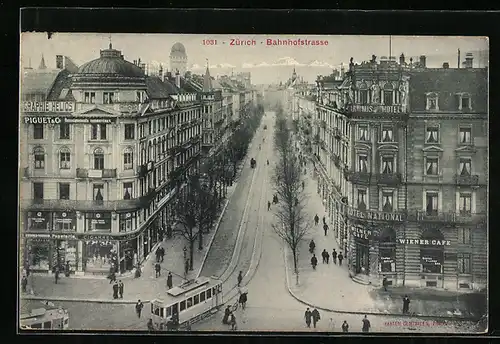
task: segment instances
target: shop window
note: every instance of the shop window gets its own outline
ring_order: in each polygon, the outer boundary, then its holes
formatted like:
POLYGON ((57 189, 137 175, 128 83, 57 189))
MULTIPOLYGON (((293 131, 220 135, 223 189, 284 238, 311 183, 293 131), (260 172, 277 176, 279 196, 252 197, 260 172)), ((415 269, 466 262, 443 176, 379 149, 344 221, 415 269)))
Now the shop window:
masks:
POLYGON ((44 186, 43 182, 33 182, 33 199, 36 200, 43 200, 44 196, 44 186))
POLYGON ((365 155, 359 155, 358 158, 358 172, 367 173, 368 171, 368 157, 365 155))
POLYGON ((93 187, 93 199, 97 201, 103 201, 103 195, 104 185, 102 184, 94 184, 93 187))
POLYGON ((35 169, 45 169, 45 152, 43 148, 41 147, 36 147, 34 150, 34 157, 35 169))
POLYGON ((42 140, 44 137, 44 129, 43 124, 38 124, 38 123, 33 125, 33 138, 36 139, 42 140))
POLYGON ((61 264, 65 266, 69 261, 70 270, 72 271, 76 271, 77 267, 77 241, 61 241, 59 251, 61 264))
POLYGON ((125 182, 127 183, 123 183, 123 198, 124 200, 128 200, 132 198, 132 187, 133 183, 131 182, 125 182))
POLYGON ((127 140, 134 140, 135 136, 135 124, 125 124, 124 127, 124 139, 127 140))
POLYGON ((382 193, 382 197, 383 211, 386 212, 392 212, 393 210, 393 199, 394 193, 391 191, 385 191, 382 193))
POLYGON ((426 163, 425 170, 426 175, 431 176, 437 176, 438 174, 438 164, 439 160, 438 157, 426 157, 425 160, 426 163))
POLYGON ((470 127, 460 127, 459 130, 459 143, 464 145, 472 143, 471 142, 471 136, 472 128, 470 127))
POLYGON ((437 126, 429 126, 426 129, 425 143, 433 143, 435 144, 439 142, 439 127, 437 126))
POLYGON ((460 158, 459 165, 459 172, 460 176, 470 176, 471 174, 471 158, 460 158))
POLYGON ((386 157, 382 157, 382 173, 385 174, 392 174, 394 171, 394 157, 390 156, 384 156, 386 157))
POLYGON ((59 126, 59 139, 64 140, 69 140, 70 138, 70 124, 68 123, 60 123, 59 126))
POLYGON ((393 142, 393 128, 389 126, 383 126, 382 129, 382 142, 393 142))
POLYGON ((107 135, 106 130, 107 129, 106 124, 91 124, 91 139, 94 140, 106 140, 107 135))
POLYGON ((359 141, 368 141, 369 138, 368 133, 368 126, 366 125, 359 125, 359 141))
POLYGON ((471 242, 471 229, 469 228, 458 228, 458 243, 463 244, 470 244, 471 242))
POLYGON ((94 169, 97 170, 103 170, 104 168, 104 151, 100 148, 98 148, 94 150, 94 155, 93 153, 94 159, 94 169))
POLYGON ((103 92, 103 104, 113 104, 115 100, 115 94, 112 92, 103 92))
POLYGON ((470 216, 471 214, 471 205, 472 195, 469 193, 460 193, 459 196, 459 210, 460 214, 466 216, 470 216))
POLYGON ((74 212, 54 212, 53 218, 54 224, 54 230, 57 231, 75 231, 76 229, 75 225, 76 221, 74 212))
POLYGON ((470 274, 471 272, 471 255, 469 254, 463 253, 457 255, 458 271, 459 274, 470 274))
POLYGON ((86 257, 86 269, 109 270, 113 264, 113 260, 116 256, 113 250, 114 248, 112 242, 102 241, 85 241, 86 257))
POLYGON ((71 154, 69 149, 65 147, 64 147, 60 149, 59 155, 60 169, 70 169, 71 167, 71 154))
MULTIPOLYGON (((436 273, 440 274, 443 272, 444 254, 444 246, 440 245, 420 245, 421 267, 421 272, 428 273, 436 273)), ((442 233, 437 230, 427 230, 422 234, 421 239, 426 240, 430 242, 436 240, 443 241, 444 239, 442 233)))
POLYGON ((382 233, 380 237, 379 244, 379 253, 380 265, 379 270, 383 273, 396 272, 395 266, 396 258, 396 234, 393 228, 386 228, 382 233))
POLYGON ((430 192, 426 192, 426 214, 430 216, 434 216, 437 215, 438 211, 438 193, 433 191, 428 191, 430 192))
POLYGON ((35 270, 49 271, 51 267, 50 266, 50 247, 48 242, 42 242, 28 241, 28 260, 31 271, 35 270))
POLYGON ((135 219, 136 221, 135 213, 126 213, 124 214, 120 214, 119 223, 119 228, 120 232, 129 232, 134 230, 135 228, 135 219))
POLYGON ((64 200, 69 200, 70 198, 70 184, 68 183, 59 183, 59 199, 64 200))
POLYGON ((95 92, 84 92, 84 103, 90 104, 94 104, 95 102, 96 95, 95 92))
POLYGON ((204 302, 206 298, 205 290, 204 292, 201 292, 199 296, 200 298, 200 302, 204 302))
POLYGON ((358 189, 358 194, 357 205, 359 210, 365 211, 367 207, 366 202, 367 202, 366 198, 366 190, 362 189, 358 189))

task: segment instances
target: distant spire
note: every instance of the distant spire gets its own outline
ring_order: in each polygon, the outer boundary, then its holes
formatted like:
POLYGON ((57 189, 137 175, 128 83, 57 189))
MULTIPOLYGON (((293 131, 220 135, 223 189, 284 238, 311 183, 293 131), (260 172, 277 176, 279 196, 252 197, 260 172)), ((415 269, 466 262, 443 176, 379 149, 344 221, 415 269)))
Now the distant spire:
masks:
POLYGON ((45 62, 43 54, 42 55, 39 67, 37 68, 41 69, 45 69, 47 68, 45 62))
POLYGON ((212 90, 212 82, 210 74, 209 69, 208 59, 206 59, 207 62, 205 75, 204 76, 203 91, 207 92, 212 90))

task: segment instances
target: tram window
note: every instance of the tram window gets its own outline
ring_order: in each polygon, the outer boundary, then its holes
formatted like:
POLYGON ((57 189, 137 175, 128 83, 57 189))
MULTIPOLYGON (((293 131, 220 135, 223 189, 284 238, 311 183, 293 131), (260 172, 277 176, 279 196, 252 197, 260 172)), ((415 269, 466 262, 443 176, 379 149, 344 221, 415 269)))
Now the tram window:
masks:
POLYGON ((167 318, 171 316, 172 314, 172 307, 167 307, 166 310, 166 316, 167 318))
POLYGON ((65 325, 69 324, 69 319, 65 319, 64 322, 65 325))
POLYGON ((30 325, 31 329, 42 329, 42 324, 40 323, 36 324, 34 324, 30 325))
POLYGON ((222 284, 219 284, 217 287, 217 289, 219 293, 222 292, 222 284))
POLYGON ((160 311, 160 317, 163 318, 164 318, 164 308, 163 307, 159 309, 160 311))
POLYGON ((192 298, 188 298, 190 299, 187 299, 187 308, 189 308, 193 305, 193 301, 192 298))
POLYGON ((203 293, 200 293, 200 302, 206 301, 205 300, 205 296, 206 296, 205 292, 201 292, 203 293))
POLYGON ((207 290, 206 291, 206 298, 209 299, 212 297, 212 291, 213 290, 209 289, 207 290))
POLYGON ((181 301, 180 304, 180 311, 182 311, 186 309, 186 301, 181 301))
POLYGON ((194 306, 195 305, 199 303, 199 295, 195 295, 194 297, 194 301, 193 299, 194 302, 194 306))
POLYGON ((213 287, 212 290, 213 295, 216 295, 217 293, 217 287, 213 287))
POLYGON ((51 321, 46 321, 48 322, 44 322, 43 327, 45 329, 51 329, 52 327, 51 321))
POLYGON ((154 315, 155 314, 157 316, 161 315, 160 314, 160 307, 155 307, 154 315))

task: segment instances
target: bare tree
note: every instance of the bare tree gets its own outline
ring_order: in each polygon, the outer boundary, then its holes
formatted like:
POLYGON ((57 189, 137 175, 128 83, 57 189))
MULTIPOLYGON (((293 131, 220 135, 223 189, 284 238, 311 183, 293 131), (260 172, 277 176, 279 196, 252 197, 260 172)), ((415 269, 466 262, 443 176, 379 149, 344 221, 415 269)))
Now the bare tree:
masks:
POLYGON ((278 224, 273 226, 274 230, 279 237, 282 238, 292 251, 294 263, 294 271, 296 275, 296 279, 298 284, 298 264, 299 246, 304 237, 309 232, 309 226, 306 220, 305 207, 306 198, 302 188, 302 177, 300 162, 295 152, 291 143, 290 131, 286 120, 279 111, 277 116, 274 141, 276 150, 278 154, 278 161, 275 168, 273 177, 274 187, 278 197, 279 201, 276 207, 275 214, 278 220, 278 224))

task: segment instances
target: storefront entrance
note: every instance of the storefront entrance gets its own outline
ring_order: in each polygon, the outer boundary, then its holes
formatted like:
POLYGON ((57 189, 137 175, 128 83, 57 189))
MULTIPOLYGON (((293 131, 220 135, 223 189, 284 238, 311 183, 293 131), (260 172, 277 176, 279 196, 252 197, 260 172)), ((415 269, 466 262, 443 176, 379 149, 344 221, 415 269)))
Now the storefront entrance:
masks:
POLYGON ((355 258, 355 273, 358 274, 362 273, 363 274, 369 274, 370 267, 369 252, 369 242, 367 239, 355 238, 355 249, 356 253, 355 258))

